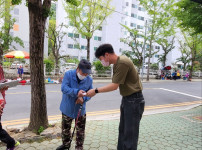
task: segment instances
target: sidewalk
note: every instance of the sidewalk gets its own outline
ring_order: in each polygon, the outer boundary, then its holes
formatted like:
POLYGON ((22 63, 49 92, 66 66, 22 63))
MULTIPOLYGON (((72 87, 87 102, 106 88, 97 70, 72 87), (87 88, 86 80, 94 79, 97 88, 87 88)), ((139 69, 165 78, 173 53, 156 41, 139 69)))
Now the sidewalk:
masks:
MULTIPOLYGON (((139 142, 138 150, 201 150, 202 148, 202 104, 200 106, 187 110, 175 112, 155 114, 151 115, 144 115, 141 122, 139 142)), ((84 150, 116 150, 116 147, 118 139, 118 134, 119 118, 114 120, 93 120, 87 121, 86 128, 86 136, 84 144, 84 150)), ((44 141, 40 143, 35 142, 33 143, 24 143, 19 146, 18 150, 55 150, 62 143, 60 138, 56 139, 44 141)), ((75 144, 74 139, 72 143, 71 150, 75 150, 74 149, 75 144)), ((0 147, 0 150, 5 150, 7 147, 0 147)))

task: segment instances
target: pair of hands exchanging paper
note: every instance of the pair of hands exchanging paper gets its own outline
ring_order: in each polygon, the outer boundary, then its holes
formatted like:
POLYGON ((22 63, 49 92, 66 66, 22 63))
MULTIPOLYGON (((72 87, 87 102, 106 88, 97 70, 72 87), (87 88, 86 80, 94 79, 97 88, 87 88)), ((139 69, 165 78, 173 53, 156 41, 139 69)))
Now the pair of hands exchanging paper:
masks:
POLYGON ((76 104, 81 104, 82 105, 84 101, 83 98, 84 95, 85 97, 86 93, 86 92, 82 90, 81 89, 78 93, 77 97, 78 97, 76 101, 76 104))

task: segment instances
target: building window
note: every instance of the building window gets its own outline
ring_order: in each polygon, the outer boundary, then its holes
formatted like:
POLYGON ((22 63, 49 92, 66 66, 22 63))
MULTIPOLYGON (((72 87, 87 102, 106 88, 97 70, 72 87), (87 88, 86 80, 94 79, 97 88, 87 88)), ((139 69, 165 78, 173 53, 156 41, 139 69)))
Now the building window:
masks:
POLYGON ((86 39, 86 36, 82 35, 82 38, 85 39, 86 39))
POLYGON ((72 49, 73 48, 73 44, 68 44, 68 48, 72 49))
POLYGON ((95 50, 99 47, 94 47, 94 51, 97 51, 95 50))
POLYGON ((68 33, 68 37, 73 37, 73 33, 68 33))
POLYGON ((146 10, 142 7, 138 7, 138 10, 140 11, 144 11, 146 10))
POLYGON ((138 16, 138 19, 144 21, 144 17, 140 16, 138 16))
POLYGON ((98 37, 98 41, 101 41, 101 37, 98 37))
POLYGON ((137 29, 143 29, 143 26, 139 25, 137 25, 137 29))
POLYGON ((136 18, 137 18, 137 15, 132 13, 131 16, 131 17, 136 18))
POLYGON ((127 21, 125 21, 125 25, 127 25, 127 21))
POLYGON ((129 6, 129 2, 126 2, 126 6, 129 6))
POLYGON ((74 34, 74 38, 79 38, 79 34, 74 34))
POLYGON ((155 57, 158 58, 159 58, 159 55, 156 54, 155 57))
POLYGON ((79 44, 74 44, 74 49, 80 49, 80 48, 79 44))
POLYGON ((160 46, 155 46, 155 49, 160 49, 160 46))
POLYGON ((132 3, 132 8, 137 8, 137 5, 133 4, 132 3))
POLYGON ((101 41, 101 37, 95 36, 94 35, 94 40, 99 41, 101 41))
POLYGON ((131 27, 136 27, 136 24, 132 23, 131 24, 130 23, 131 27))
POLYGON ((15 15, 19 15, 19 9, 18 8, 14 8, 14 13, 15 15))
POLYGON ((81 49, 83 50, 87 50, 87 46, 81 45, 81 49))

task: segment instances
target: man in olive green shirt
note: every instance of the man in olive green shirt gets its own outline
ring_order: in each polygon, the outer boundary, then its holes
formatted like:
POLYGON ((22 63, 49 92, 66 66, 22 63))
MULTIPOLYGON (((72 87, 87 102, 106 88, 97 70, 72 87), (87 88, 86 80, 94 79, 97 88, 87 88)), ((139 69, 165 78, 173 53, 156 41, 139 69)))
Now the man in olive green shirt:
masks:
POLYGON ((110 64, 114 64, 113 69, 113 74, 112 83, 109 84, 105 86, 94 89, 92 89, 87 92, 87 96, 91 97, 98 93, 102 93, 116 90, 119 86, 120 92, 122 96, 122 101, 120 111, 121 112, 119 130, 119 135, 117 149, 120 150, 137 150, 138 139, 139 133, 139 126, 142 115, 144 111, 144 104, 145 106, 144 98, 142 92, 142 85, 137 71, 134 65, 130 59, 128 57, 124 56, 117 56, 114 52, 113 47, 109 44, 104 44, 99 46, 95 53, 96 58, 98 58, 101 62, 103 66, 109 66, 110 64))

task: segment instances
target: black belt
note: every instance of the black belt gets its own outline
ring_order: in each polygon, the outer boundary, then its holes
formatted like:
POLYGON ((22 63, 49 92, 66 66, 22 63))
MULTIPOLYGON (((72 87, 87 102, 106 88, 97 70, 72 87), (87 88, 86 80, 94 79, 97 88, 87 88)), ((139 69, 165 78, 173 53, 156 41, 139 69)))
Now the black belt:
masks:
POLYGON ((132 97, 138 97, 136 98, 141 97, 143 96, 142 91, 138 92, 136 92, 130 95, 126 96, 123 96, 127 98, 132 97))

